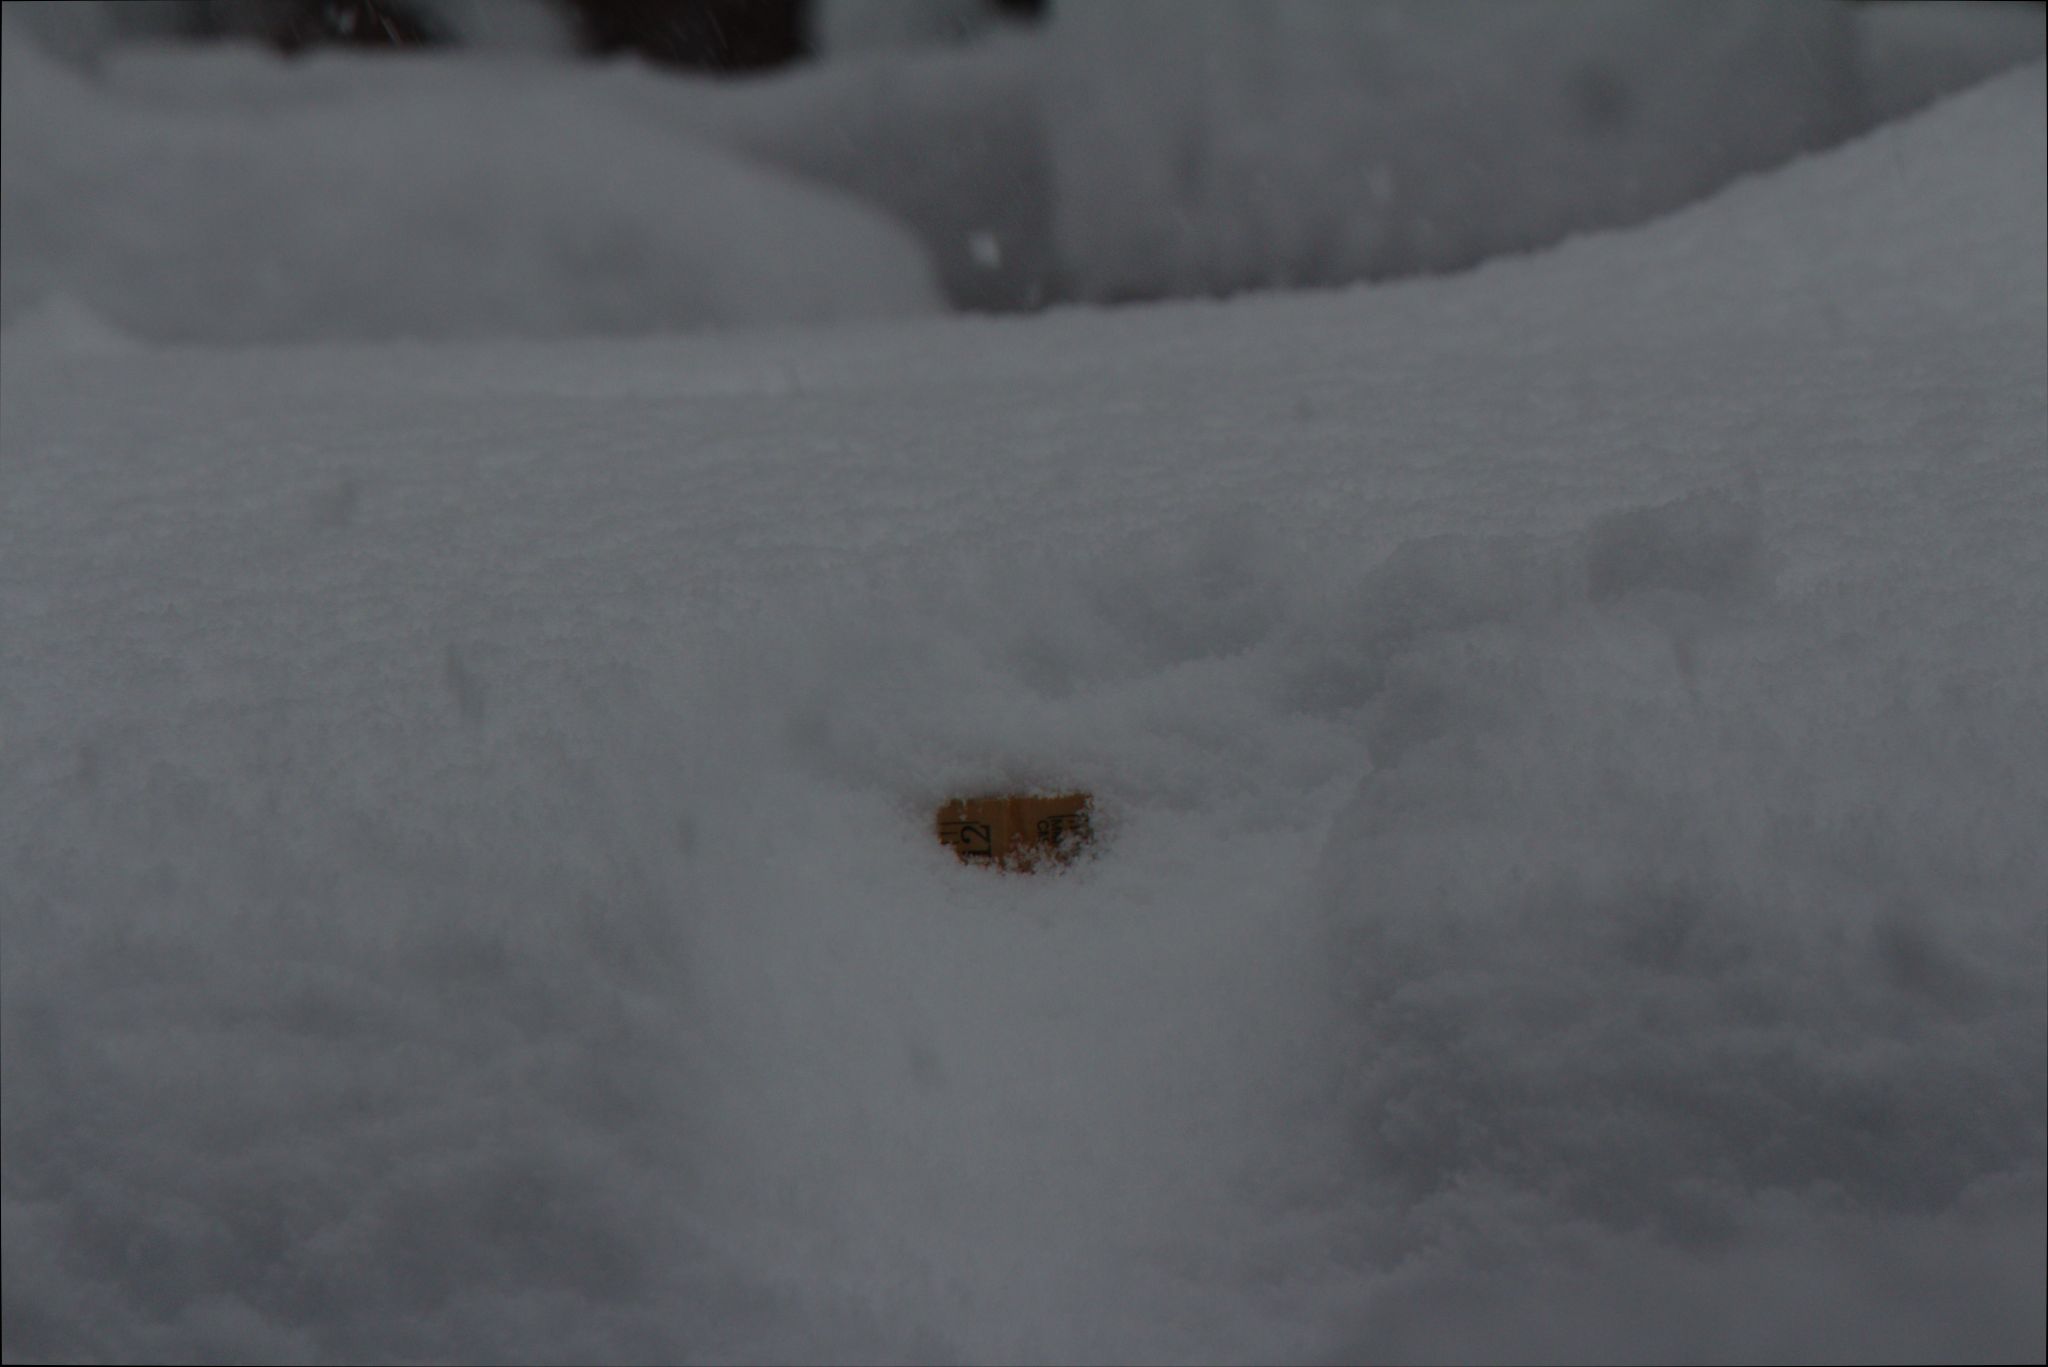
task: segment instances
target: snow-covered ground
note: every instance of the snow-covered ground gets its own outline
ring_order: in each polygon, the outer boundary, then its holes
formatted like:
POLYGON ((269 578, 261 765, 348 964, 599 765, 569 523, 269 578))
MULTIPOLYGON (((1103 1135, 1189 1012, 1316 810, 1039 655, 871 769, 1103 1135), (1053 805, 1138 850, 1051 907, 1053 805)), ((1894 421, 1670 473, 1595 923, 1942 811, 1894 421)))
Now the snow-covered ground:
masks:
MULTIPOLYGON (((195 213, 281 174, 294 101, 380 103, 411 69, 188 57, 234 87, 163 145, 252 148, 195 191, 189 161, 144 201, 131 101, 203 100, 161 59, 72 72, 8 31, 6 150, 6 256, 0 363, 1 1344, 12 1359, 1235 1360, 2040 1358, 2048 1337, 2048 373, 2048 77, 2039 63, 1663 219, 1437 280, 1121 309, 860 321, 882 306, 932 307, 929 220, 791 165, 793 128, 883 67, 674 100, 719 112, 685 155, 776 224, 764 244, 712 211, 675 220, 676 261, 851 241, 901 280, 821 269, 809 307, 669 317, 660 272, 595 316, 574 264, 510 300, 451 291, 392 328, 307 230, 309 277, 210 333, 147 261, 150 222, 95 222, 94 195, 195 213), (1030 785, 1086 786, 1099 798, 1099 855, 1057 876, 1006 878, 956 864, 928 827, 945 796, 1030 785), (560 337, 663 321, 776 323, 714 336, 560 337), (67 161, 23 109, 30 89, 102 160, 67 161), (267 349, 151 343, 165 335, 291 338, 267 349)), ((1046 51, 1009 41, 931 58, 921 96, 1038 79, 1046 51)), ((424 242, 484 184, 451 163, 397 178, 424 242)), ((287 222, 367 160, 309 116, 298 135, 324 150, 287 222)), ((657 112, 657 84, 618 75, 568 109, 657 112)), ((621 222, 662 224, 660 204, 601 199, 621 222)))
POLYGON ((880 48, 757 81, 687 81, 627 62, 596 69, 491 46, 463 57, 279 59, 252 47, 91 46, 79 5, 6 3, 12 29, 53 31, 55 62, 24 41, 8 45, 0 140, 0 327, 53 298, 149 340, 227 342, 641 333, 1135 298, 1339 283, 1453 269, 1592 229, 1634 224, 2044 52, 2042 12, 2033 5, 1850 6, 1773 0, 1574 0, 1566 5, 1223 0, 1069 6, 1047 32, 909 52, 880 48))

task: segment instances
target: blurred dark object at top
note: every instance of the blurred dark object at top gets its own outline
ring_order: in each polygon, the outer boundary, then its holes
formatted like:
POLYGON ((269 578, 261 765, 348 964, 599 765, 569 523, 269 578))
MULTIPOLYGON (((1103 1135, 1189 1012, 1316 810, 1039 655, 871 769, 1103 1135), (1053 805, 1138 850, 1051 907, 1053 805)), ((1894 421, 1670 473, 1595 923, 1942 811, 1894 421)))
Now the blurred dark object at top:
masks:
MULTIPOLYGON (((653 62, 697 71, 733 73, 772 69, 812 55, 813 14, 810 0, 550 0, 550 7, 560 12, 565 37, 586 53, 597 55, 633 54, 653 62)), ((465 44, 469 38, 451 18, 449 8, 432 0, 211 0, 195 28, 215 34, 251 35, 289 54, 319 47, 407 48, 465 44)), ((1011 18, 1034 19, 1044 16, 1047 0, 983 0, 989 12, 1011 18)))
POLYGON ((576 15, 584 49, 598 54, 633 53, 652 61, 698 70, 734 72, 774 68, 807 55, 805 7, 801 0, 567 0, 576 15))

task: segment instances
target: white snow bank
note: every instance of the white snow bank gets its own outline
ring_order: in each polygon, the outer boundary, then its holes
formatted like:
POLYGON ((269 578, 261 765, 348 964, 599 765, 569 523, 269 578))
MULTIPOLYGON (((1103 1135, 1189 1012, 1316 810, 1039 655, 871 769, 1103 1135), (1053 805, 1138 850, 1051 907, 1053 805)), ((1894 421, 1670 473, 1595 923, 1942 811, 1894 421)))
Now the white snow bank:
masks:
MULTIPOLYGON (((3 324, 51 292, 145 338, 200 340, 632 332, 927 311, 938 305, 1011 310, 1060 301, 1321 283, 1440 270, 1596 227, 1637 221, 2041 52, 2040 17, 1946 5, 1307 5, 1068 6, 1044 33, 1004 33, 955 50, 870 50, 757 81, 691 81, 624 62, 603 67, 458 56, 284 61, 258 52, 91 40, 140 21, 80 4, 49 13, 8 0, 9 30, 91 47, 88 79, 9 55, 3 324)), ((842 7, 830 24, 919 25, 946 7, 842 7)))
MULTIPOLYGON (((149 339, 218 341, 623 333, 930 312, 941 305, 925 256, 907 234, 877 212, 667 130, 649 129, 584 97, 587 83, 519 79, 518 70, 474 59, 433 61, 433 79, 400 92, 357 87, 214 112, 120 99, 52 63, 10 26, 5 51, 4 158, 0 158, 0 320, 10 321, 47 292, 62 291, 120 328, 149 339)), ((214 70, 280 65, 250 54, 219 53, 214 70)))
POLYGON ((1665 222, 1455 277, 1341 294, 655 342, 70 355, 11 337, 0 359, 0 883, 4 1346, 9 1357, 974 1360, 2034 1357, 2042 1349, 2048 1156, 2048 644, 2041 511, 2048 506, 2048 80, 2039 66, 1665 222), (1061 877, 1005 880, 954 864, 925 826, 939 797, 1026 782, 1088 785, 1102 800, 1102 856, 1061 877))
POLYGON ((1544 245, 1573 231, 1641 220, 1695 198, 1737 176, 1843 137, 1859 126, 1854 13, 1848 6, 1753 3, 1704 6, 1616 0, 1556 5, 1156 2, 1062 7, 1055 33, 1063 47, 1051 112, 1060 240, 1079 292, 1089 298, 1141 297, 1342 281, 1460 267, 1502 252, 1544 245))
POLYGON ((1005 35, 958 50, 849 57, 755 80, 695 80, 630 61, 593 65, 519 65, 457 56, 356 60, 332 57, 286 62, 252 51, 135 45, 111 50, 96 67, 103 89, 117 100, 152 109, 267 121, 292 110, 300 121, 337 116, 363 102, 437 108, 450 101, 490 110, 537 98, 582 106, 580 163, 610 160, 605 140, 623 125, 634 144, 684 140, 718 148, 878 209, 917 236, 953 304, 971 308, 1016 308, 1045 301, 1053 278, 1048 176, 1040 107, 1045 45, 1028 37, 1005 35))

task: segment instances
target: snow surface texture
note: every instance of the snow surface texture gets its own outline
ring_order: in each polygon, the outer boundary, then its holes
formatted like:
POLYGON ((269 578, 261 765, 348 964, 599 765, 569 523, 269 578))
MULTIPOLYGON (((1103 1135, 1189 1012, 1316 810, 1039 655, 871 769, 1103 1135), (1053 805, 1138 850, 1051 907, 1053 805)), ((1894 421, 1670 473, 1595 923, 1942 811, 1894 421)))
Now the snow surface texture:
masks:
POLYGON ((2048 591, 2048 79, 2040 65, 1652 226, 1445 279, 1325 295, 650 341, 151 350, 56 294, 9 328, 0 357, 0 1343, 9 1359, 922 1360, 2039 1359, 2048 1225, 2048 591), (1102 804, 1101 856, 1059 876, 1003 879, 955 864, 927 828, 946 795, 1040 783, 1091 787, 1102 804))
POLYGON ((1589 229, 1635 222, 2042 53, 2038 7, 1796 4, 1207 4, 1063 6, 1040 34, 998 23, 976 44, 915 52, 891 44, 963 35, 955 5, 865 1, 816 16, 828 48, 855 54, 765 81, 688 81, 628 63, 599 69, 543 60, 494 27, 455 22, 483 52, 397 60, 328 55, 287 63, 253 50, 189 51, 110 41, 132 11, 6 3, 10 30, 44 34, 72 70, 9 52, 0 176, 0 327, 44 306, 88 310, 112 326, 159 341, 609 334, 933 312, 938 306, 1011 310, 1062 300, 1215 293, 1440 271, 1589 229))

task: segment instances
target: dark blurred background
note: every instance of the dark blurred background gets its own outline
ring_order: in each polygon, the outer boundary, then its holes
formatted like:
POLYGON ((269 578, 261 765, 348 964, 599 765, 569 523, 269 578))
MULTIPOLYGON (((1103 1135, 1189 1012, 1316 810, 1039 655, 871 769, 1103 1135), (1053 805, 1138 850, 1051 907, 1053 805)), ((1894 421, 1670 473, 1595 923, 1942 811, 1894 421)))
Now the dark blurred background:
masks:
MULTIPOLYGON (((819 27, 816 0, 541 0, 556 15, 574 48, 593 56, 632 54, 661 65, 702 73, 739 74, 769 70, 813 56, 819 27)), ((464 23, 489 23, 493 0, 474 0, 455 6, 433 0, 171 0, 156 7, 164 13, 150 25, 159 32, 193 38, 256 39, 288 53, 323 47, 383 48, 457 46, 470 40, 464 23)), ((1050 0, 965 0, 958 5, 933 5, 927 22, 943 29, 950 18, 964 39, 994 21, 1029 25, 1044 19, 1050 0)), ((2039 10, 2048 0, 2007 0, 2039 10)), ((1849 0, 1853 3, 1885 4, 1888 0, 1849 0)))
MULTIPOLYGON (((811 56, 816 17, 810 0, 547 0, 577 48, 594 56, 633 54, 666 66, 707 73, 744 73, 775 68, 811 56)), ((165 15, 161 30, 192 38, 255 38, 288 53, 329 46, 380 48, 460 45, 467 38, 448 6, 411 0, 199 0, 165 15)), ((1048 0, 979 0, 977 5, 959 6, 961 34, 988 21, 1035 22, 1043 17, 1048 0)), ((487 2, 463 8, 480 19, 489 16, 487 2)))

